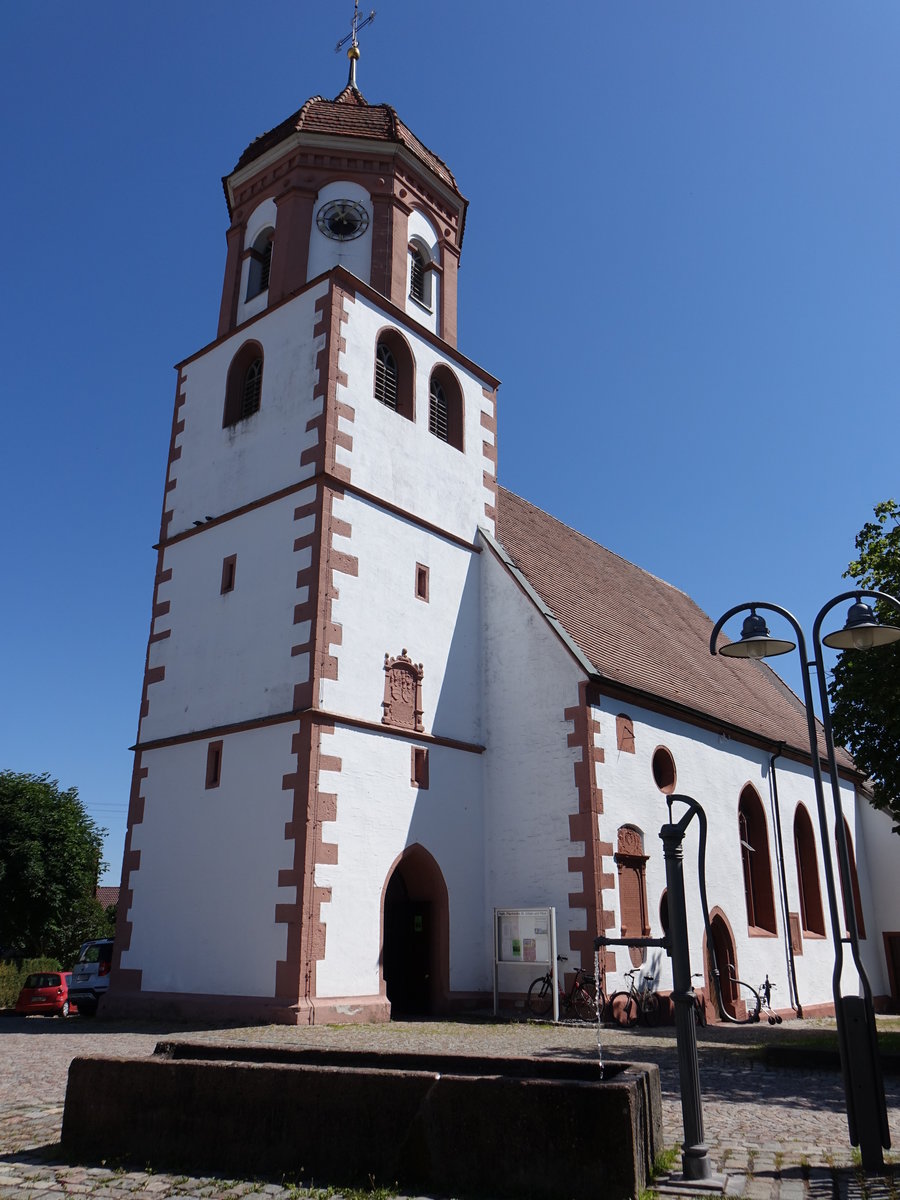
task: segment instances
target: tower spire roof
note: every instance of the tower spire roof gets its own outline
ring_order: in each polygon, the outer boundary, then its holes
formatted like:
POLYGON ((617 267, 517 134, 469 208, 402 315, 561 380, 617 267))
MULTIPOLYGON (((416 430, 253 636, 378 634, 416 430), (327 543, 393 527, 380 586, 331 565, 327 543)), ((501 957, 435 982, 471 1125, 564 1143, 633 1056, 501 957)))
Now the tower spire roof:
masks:
POLYGON ((235 165, 232 174, 246 167, 269 150, 296 133, 357 138, 395 143, 404 147, 444 184, 461 197, 456 180, 446 163, 424 145, 399 117, 394 108, 387 104, 370 105, 355 84, 351 65, 351 77, 343 90, 332 101, 318 95, 307 100, 299 110, 275 127, 257 138, 248 146, 235 165))

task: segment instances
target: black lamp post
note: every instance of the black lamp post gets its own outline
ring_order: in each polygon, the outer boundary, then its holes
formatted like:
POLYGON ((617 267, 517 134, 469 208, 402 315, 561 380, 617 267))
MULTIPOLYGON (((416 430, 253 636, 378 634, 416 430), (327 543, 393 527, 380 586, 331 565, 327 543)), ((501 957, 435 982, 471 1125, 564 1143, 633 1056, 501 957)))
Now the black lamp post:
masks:
POLYGON ((859 1145, 864 1169, 877 1170, 883 1167, 882 1149, 891 1146, 879 1059, 871 987, 861 959, 848 846, 846 839, 822 651, 822 643, 832 648, 862 650, 900 640, 900 627, 880 624, 871 606, 863 602, 863 596, 882 600, 900 609, 900 601, 881 591, 854 590, 835 597, 819 611, 813 626, 814 661, 809 661, 802 629, 792 614, 779 606, 758 602, 734 606, 718 620, 710 637, 710 653, 717 654, 716 640, 725 622, 742 611, 750 610, 743 623, 740 641, 721 646, 717 653, 727 657, 756 659, 786 653, 798 646, 803 663, 803 688, 835 956, 833 992, 851 1145, 859 1145), (848 935, 845 939, 839 913, 829 841, 819 747, 809 674, 813 667, 816 672, 833 803, 835 832, 848 935), (843 996, 841 988, 845 941, 849 943, 864 995, 843 996), (773 638, 757 609, 774 612, 787 619, 797 635, 797 643, 773 638), (853 598, 844 628, 821 638, 822 621, 836 605, 853 598))

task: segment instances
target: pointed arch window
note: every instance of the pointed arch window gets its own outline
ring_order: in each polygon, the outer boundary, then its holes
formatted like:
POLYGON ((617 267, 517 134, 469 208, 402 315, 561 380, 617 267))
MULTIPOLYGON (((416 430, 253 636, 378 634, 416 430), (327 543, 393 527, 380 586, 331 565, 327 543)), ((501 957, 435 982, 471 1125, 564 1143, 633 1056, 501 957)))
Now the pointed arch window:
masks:
POLYGON ((236 354, 229 368, 226 384, 226 395, 223 416, 223 428, 233 426, 255 414, 260 408, 263 371, 263 348, 256 342, 247 342, 236 354))
POLYGON ((409 420, 414 420, 415 364, 411 349, 403 336, 395 329, 387 328, 380 333, 376 341, 374 380, 374 397, 382 404, 409 420))
POLYGON ((463 401, 461 388, 456 378, 449 368, 442 364, 435 368, 431 378, 429 390, 429 432, 436 437, 461 451, 463 450, 463 401))
POLYGON ((267 228, 257 236, 250 251, 250 260, 246 300, 250 300, 268 289, 271 264, 274 232, 272 228, 267 228))
MULTIPOLYGON (((859 939, 864 939, 866 936, 858 875, 852 838, 846 818, 843 818, 844 824, 844 830, 848 853, 850 872, 850 885, 859 939)), ((843 873, 839 871, 843 904, 845 926, 849 931, 849 900, 846 889, 843 873)))
POLYGON ((801 927, 804 933, 825 936, 824 916, 820 889, 814 833, 812 823, 806 808, 802 804, 797 807, 794 820, 794 843, 799 891, 801 927))
POLYGON ((766 820, 761 800, 753 788, 748 785, 741 793, 738 815, 739 833, 748 923, 751 932, 776 934, 777 930, 766 820))

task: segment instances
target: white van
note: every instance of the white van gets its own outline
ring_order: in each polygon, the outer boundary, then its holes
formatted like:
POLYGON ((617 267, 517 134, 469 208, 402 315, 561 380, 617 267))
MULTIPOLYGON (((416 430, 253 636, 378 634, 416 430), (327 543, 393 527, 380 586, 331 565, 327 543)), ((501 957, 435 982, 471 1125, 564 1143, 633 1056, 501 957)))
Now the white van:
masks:
POLYGON ((77 962, 72 969, 72 980, 69 990, 69 1001, 76 1006, 80 1015, 90 1017, 96 1014, 99 1001, 108 989, 112 959, 113 939, 106 938, 88 941, 82 944, 77 962))

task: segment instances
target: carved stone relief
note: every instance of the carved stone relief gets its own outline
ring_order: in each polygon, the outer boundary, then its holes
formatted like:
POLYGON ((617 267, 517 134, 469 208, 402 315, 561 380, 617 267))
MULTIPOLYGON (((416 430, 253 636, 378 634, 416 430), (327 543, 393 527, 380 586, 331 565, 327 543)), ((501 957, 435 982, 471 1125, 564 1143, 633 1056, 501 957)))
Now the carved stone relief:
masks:
POLYGON ((392 657, 386 653, 384 661, 385 683, 382 723, 423 733, 422 680, 424 672, 422 664, 414 664, 404 647, 400 656, 392 657))

